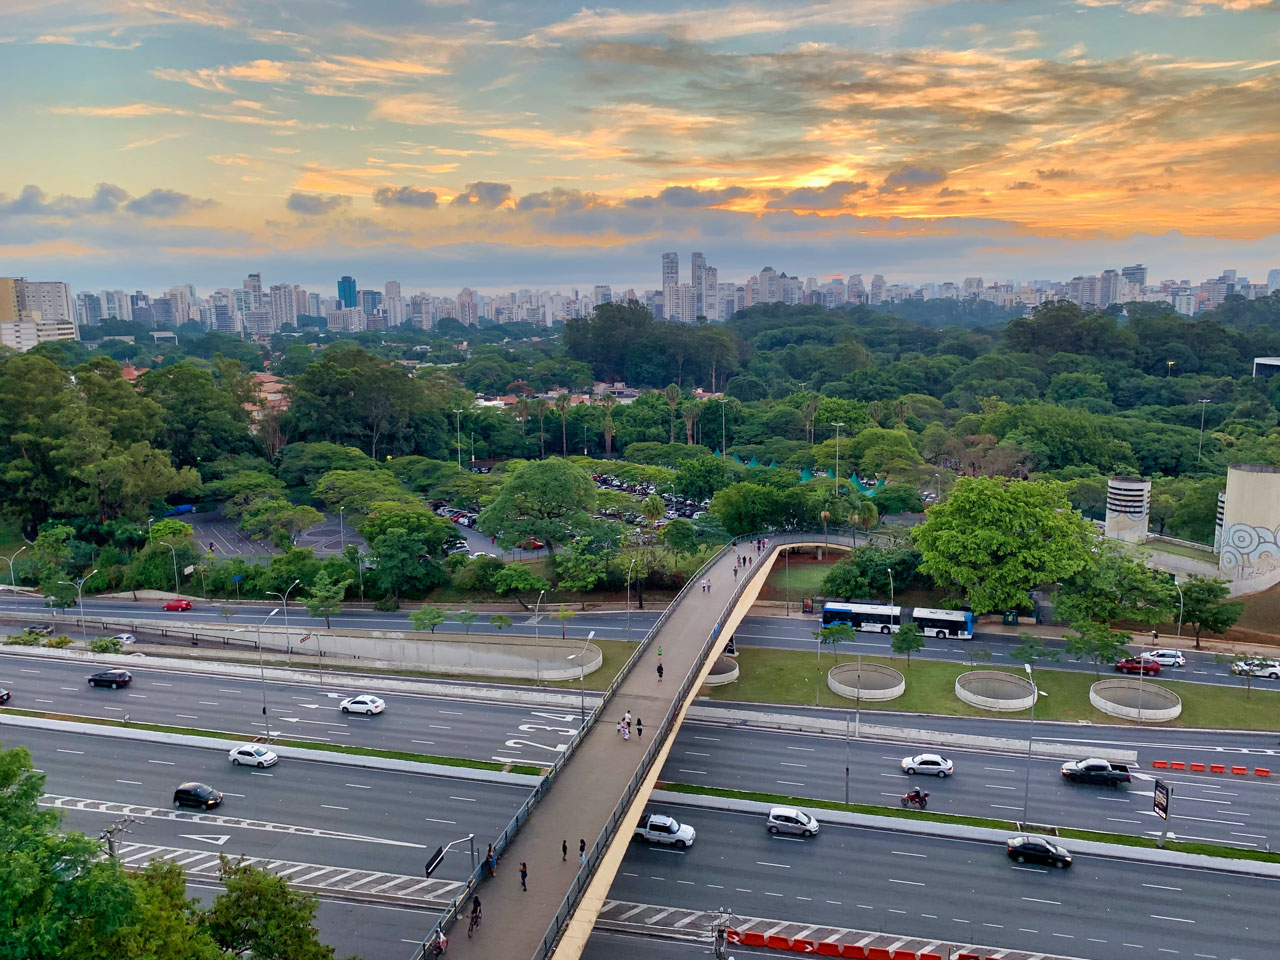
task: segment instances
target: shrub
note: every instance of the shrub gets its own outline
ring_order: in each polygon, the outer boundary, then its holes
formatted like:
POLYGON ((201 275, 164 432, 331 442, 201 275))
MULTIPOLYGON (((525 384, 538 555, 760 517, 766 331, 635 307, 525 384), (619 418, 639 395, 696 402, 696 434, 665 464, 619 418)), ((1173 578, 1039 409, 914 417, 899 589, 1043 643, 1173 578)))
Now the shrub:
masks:
POLYGON ((88 649, 92 652, 96 653, 115 654, 123 653, 123 645, 121 641, 112 637, 100 637, 89 642, 88 649))
POLYGON ((61 649, 69 646, 73 643, 73 639, 69 636, 65 634, 59 634, 59 635, 47 638, 43 643, 43 646, 48 648, 61 649))

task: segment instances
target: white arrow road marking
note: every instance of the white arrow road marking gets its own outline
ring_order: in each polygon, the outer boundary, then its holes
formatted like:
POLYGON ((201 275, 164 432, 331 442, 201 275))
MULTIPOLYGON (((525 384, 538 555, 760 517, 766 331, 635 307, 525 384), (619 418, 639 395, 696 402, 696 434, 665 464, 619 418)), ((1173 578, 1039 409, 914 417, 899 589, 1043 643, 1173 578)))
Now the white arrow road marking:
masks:
POLYGON ((278 719, 288 722, 298 723, 299 722, 322 725, 346 727, 349 724, 331 721, 315 721, 294 717, 282 717, 278 719))
POLYGON ((222 846, 230 839, 230 835, 179 835, 185 838, 211 843, 218 846, 222 846))

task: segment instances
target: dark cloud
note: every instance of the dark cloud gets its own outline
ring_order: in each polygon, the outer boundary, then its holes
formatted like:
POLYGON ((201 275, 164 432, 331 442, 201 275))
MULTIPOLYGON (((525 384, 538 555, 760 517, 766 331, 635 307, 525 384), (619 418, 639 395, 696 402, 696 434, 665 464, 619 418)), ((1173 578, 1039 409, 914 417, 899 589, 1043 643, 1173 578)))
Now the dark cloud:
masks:
POLYGON ((944 187, 938 192, 937 196, 942 198, 963 196, 967 194, 968 190, 957 188, 944 187))
POLYGON ((578 212, 594 205, 597 201, 596 195, 572 189, 555 188, 549 191, 528 194, 520 198, 517 204, 517 209, 522 211, 543 210, 552 210, 558 212, 578 212))
POLYGON ((350 203, 350 198, 340 195, 329 195, 294 192, 289 197, 286 202, 287 209, 293 212, 309 216, 325 214, 350 203))
POLYGON ((477 181, 466 185, 466 189, 453 198, 452 204, 456 206, 473 206, 485 208, 495 208, 501 206, 511 195, 513 188, 508 184, 481 181, 477 181))
POLYGON ((869 185, 866 181, 832 181, 824 187, 808 187, 793 189, 769 201, 766 206, 771 209, 829 210, 857 206, 853 202, 845 199, 851 194, 865 191, 869 185))
POLYGON ((639 209, 661 207, 680 208, 684 209, 710 207, 751 195, 746 188, 736 186, 719 189, 704 189, 687 186, 672 186, 661 191, 656 197, 648 196, 636 198, 627 201, 627 206, 639 209))
POLYGON ((905 164, 889 173, 880 189, 880 192, 908 191, 940 183, 946 180, 947 172, 939 168, 919 166, 909 164, 905 164))
POLYGON ((1027 181, 1016 181, 1009 184, 1007 189, 1017 191, 1026 191, 1039 189, 1039 185, 1033 182, 1027 181))
POLYGON ((438 205, 438 196, 434 191, 408 186, 382 187, 374 191, 373 198, 376 205, 385 207, 396 206, 411 207, 421 209, 435 209, 438 205))
POLYGON ((128 212, 139 216, 162 219, 176 216, 189 211, 213 205, 212 201, 198 199, 182 192, 166 189, 154 189, 144 195, 133 199, 124 204, 124 209, 128 212))
POLYGON ((1075 171, 1071 169, 1057 168, 1051 168, 1047 169, 1037 169, 1036 173, 1040 180, 1049 180, 1068 179, 1074 176, 1075 171))

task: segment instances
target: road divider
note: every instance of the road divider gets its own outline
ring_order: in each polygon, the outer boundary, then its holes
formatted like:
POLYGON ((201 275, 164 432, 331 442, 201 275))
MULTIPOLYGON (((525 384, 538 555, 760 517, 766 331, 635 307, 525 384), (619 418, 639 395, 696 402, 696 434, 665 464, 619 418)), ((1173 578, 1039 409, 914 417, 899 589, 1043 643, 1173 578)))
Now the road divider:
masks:
MULTIPOLYGON (((1162 760, 1151 761, 1152 769, 1206 773, 1206 763, 1162 760)), ((1248 776, 1250 772, 1250 767, 1246 765, 1231 765, 1229 769, 1232 776, 1248 776)), ((1214 774, 1227 774, 1228 766, 1224 764, 1207 764, 1207 772, 1214 774)), ((1270 768, 1254 767, 1251 775, 1262 778, 1270 778, 1272 774, 1270 768)))

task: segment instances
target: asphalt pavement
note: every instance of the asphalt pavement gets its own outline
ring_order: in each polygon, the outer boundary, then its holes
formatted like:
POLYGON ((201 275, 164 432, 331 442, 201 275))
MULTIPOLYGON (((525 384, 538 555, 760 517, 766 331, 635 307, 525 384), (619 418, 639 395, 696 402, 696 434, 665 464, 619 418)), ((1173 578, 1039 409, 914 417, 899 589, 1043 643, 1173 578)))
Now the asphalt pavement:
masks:
POLYGON ((608 896, 612 899, 713 911, 726 906, 736 914, 872 930, 945 942, 984 943, 1003 948, 1103 960, 1166 957, 1268 960, 1276 955, 1275 903, 1280 881, 1081 855, 1067 871, 1010 863, 1002 845, 824 824, 818 837, 807 840, 769 836, 759 816, 664 806, 699 832, 696 843, 685 851, 634 843, 608 896))
POLYGON ((581 723, 580 710, 503 704, 400 693, 381 693, 365 682, 359 691, 343 687, 341 675, 331 675, 324 684, 245 680, 201 675, 195 663, 188 671, 148 668, 143 661, 128 667, 134 678, 129 687, 116 690, 88 686, 86 677, 104 665, 0 655, 0 686, 11 691, 9 706, 54 713, 121 720, 126 714, 135 722, 244 734, 247 740, 265 733, 262 709, 265 701, 273 735, 289 739, 394 750, 421 754, 551 766, 562 752, 581 723), (388 707, 379 715, 342 714, 338 706, 343 698, 366 692, 380 693, 388 707))
MULTIPOLYGON (((745 618, 734 635, 735 643, 742 647, 759 647, 813 651, 818 641, 813 634, 822 628, 819 616, 766 617, 751 616, 745 618)), ((1230 673, 1228 665, 1217 662, 1213 653, 1195 652, 1193 637, 1162 636, 1158 643, 1134 644, 1130 648, 1133 653, 1158 649, 1179 649, 1187 658, 1187 666, 1163 668, 1158 679, 1240 686, 1242 681, 1230 673)), ((974 650, 985 649, 991 653, 991 665, 1021 665, 1009 656, 1023 642, 1017 636, 979 631, 971 642, 925 637, 925 648, 911 655, 918 658, 953 662, 974 663, 974 650)), ((890 638, 885 634, 859 631, 855 643, 841 645, 839 652, 886 656, 891 654, 890 638)), ((1076 661, 1065 655, 1065 641, 1045 639, 1045 646, 1060 653, 1061 659, 1056 662, 1039 661, 1036 670, 1050 669, 1094 672, 1096 666, 1088 661, 1076 661)), ((1255 677, 1253 683, 1259 689, 1280 689, 1280 682, 1255 677)), ((984 659, 977 666, 988 666, 984 659)))
POLYGON ((685 722, 660 777, 665 781, 840 801, 845 799, 846 748, 849 774, 848 799, 854 803, 894 806, 912 785, 928 791, 930 811, 1134 834, 1160 834, 1163 825, 1153 812, 1153 773, 1172 788, 1169 828, 1181 839, 1205 840, 1261 849, 1280 837, 1280 787, 1268 779, 1146 770, 1138 771, 1129 787, 1112 788, 1066 782, 1060 772, 1061 760, 1032 758, 1029 771, 1025 754, 947 749, 945 755, 954 762, 955 774, 946 778, 903 773, 900 760, 930 750, 926 745, 860 741, 835 737, 764 731, 685 722))

